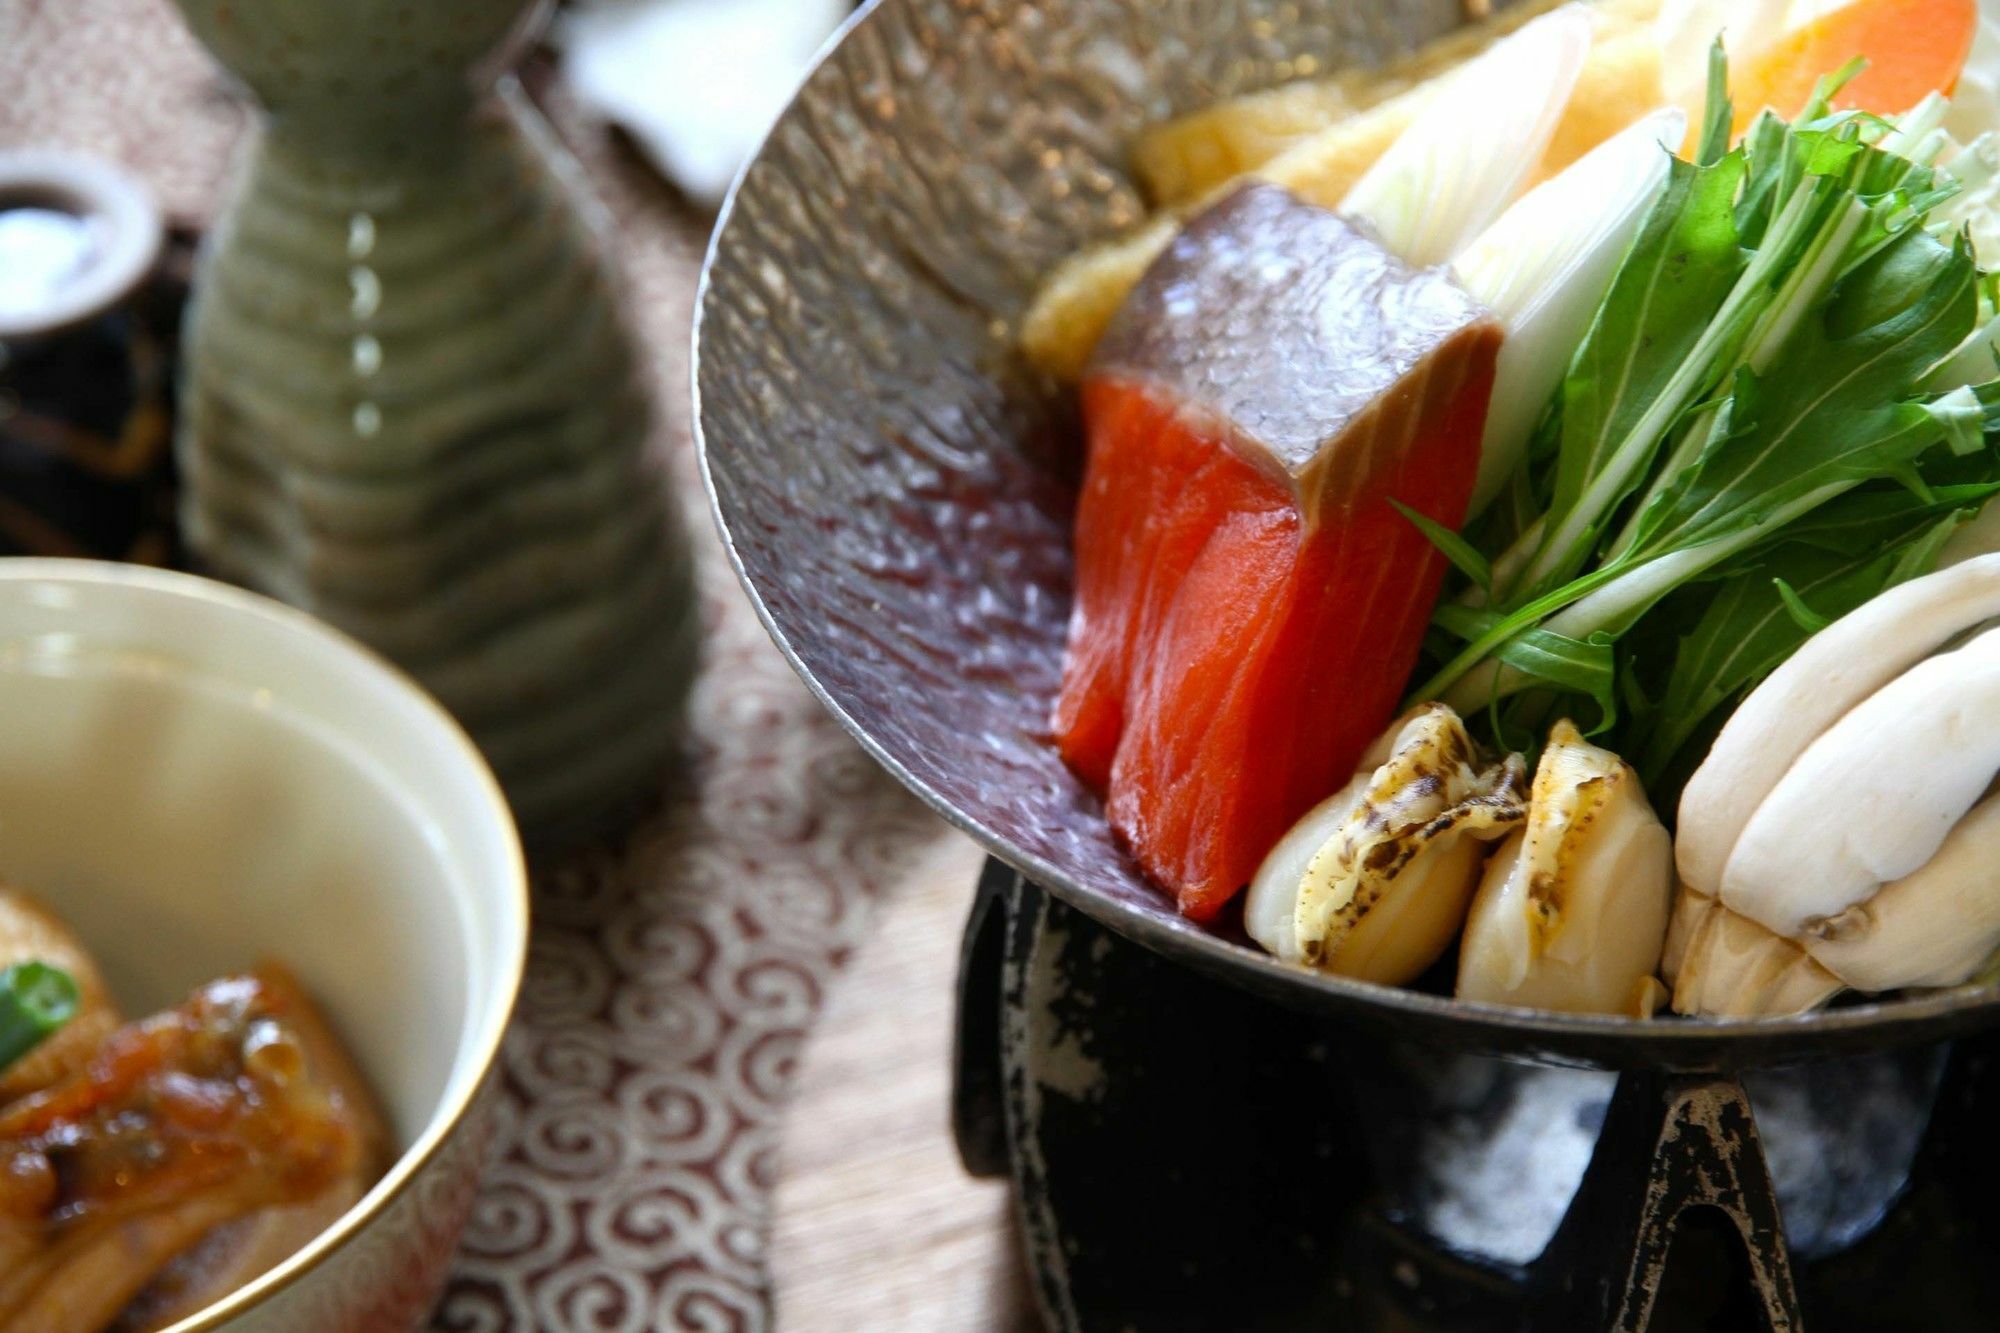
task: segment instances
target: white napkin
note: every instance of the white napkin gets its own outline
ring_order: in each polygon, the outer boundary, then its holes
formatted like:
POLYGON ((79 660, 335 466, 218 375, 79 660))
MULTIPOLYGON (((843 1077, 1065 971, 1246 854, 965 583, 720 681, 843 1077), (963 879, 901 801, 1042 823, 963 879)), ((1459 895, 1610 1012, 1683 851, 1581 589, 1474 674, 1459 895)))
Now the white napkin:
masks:
POLYGON ((625 127, 656 165, 695 199, 711 205, 719 203, 735 175, 789 99, 811 59, 848 12, 848 0, 595 0, 569 10, 553 34, 562 52, 564 75, 587 110, 625 127))

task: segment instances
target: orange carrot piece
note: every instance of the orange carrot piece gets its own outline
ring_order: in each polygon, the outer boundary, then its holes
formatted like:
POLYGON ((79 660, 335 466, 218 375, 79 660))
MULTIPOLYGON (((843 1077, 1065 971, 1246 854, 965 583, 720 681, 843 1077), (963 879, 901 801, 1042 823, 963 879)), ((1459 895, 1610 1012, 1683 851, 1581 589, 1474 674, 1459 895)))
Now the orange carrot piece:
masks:
POLYGON ((1868 64, 1834 99, 1836 109, 1860 109, 1888 116, 1907 111, 1932 92, 1948 93, 1954 88, 1973 42, 1978 18, 1978 0, 1854 0, 1785 35, 1732 80, 1737 132, 1742 134, 1759 112, 1768 107, 1789 118, 1797 115, 1808 102, 1818 80, 1859 56, 1868 64))

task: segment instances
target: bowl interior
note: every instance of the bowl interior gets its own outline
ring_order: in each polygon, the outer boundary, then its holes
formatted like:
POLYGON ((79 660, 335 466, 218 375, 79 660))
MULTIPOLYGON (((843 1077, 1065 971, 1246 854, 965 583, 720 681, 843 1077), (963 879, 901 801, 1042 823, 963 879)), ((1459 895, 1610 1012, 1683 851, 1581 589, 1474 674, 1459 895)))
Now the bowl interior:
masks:
POLYGON ((696 334, 697 424, 719 524, 766 624, 822 699, 892 772, 1010 863, 1090 915, 1137 940, 1297 1005, 1423 1025, 1443 1039, 1540 1058, 1697 1064, 1795 1049, 1801 1032, 1840 1029, 1849 1041, 1897 1040, 1896 1026, 1969 1022, 1992 1005, 1990 990, 1847 1011, 1835 1021, 1698 1024, 1527 1014, 1304 972, 1180 918, 1113 840, 1097 802, 1062 765, 1047 737, 1069 605, 1068 532, 1077 455, 1070 401, 1013 355, 1014 324, 1044 272, 1079 246, 1129 225, 1143 210, 1125 166, 1127 144, 1146 123, 1294 75, 1306 56, 1324 71, 1399 55, 1463 20, 1454 0, 1067 0, 1040 6, 969 0, 878 0, 824 57, 740 180, 711 247, 696 334))
POLYGON ((195 578, 77 562, 0 560, 0 877, 43 896, 98 956, 125 1011, 133 1016, 177 1002, 195 985, 269 959, 290 967, 327 1012, 376 1090, 403 1151, 440 1132, 479 1084, 512 1004, 526 932, 524 891, 513 828, 489 775, 457 728, 410 684, 350 643, 288 609, 195 578))

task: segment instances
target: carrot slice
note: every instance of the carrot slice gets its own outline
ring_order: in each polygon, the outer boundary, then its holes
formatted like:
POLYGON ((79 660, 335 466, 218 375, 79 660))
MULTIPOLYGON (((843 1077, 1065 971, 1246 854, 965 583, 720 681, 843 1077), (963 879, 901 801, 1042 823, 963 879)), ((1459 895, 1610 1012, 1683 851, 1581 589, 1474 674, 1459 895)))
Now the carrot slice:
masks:
POLYGON ((1835 109, 1858 109, 1891 116, 1908 110, 1932 92, 1951 93, 1971 48, 1978 20, 1978 0, 1853 0, 1782 37, 1731 81, 1738 135, 1767 107, 1790 119, 1806 106, 1819 79, 1859 56, 1869 63, 1834 99, 1835 109))

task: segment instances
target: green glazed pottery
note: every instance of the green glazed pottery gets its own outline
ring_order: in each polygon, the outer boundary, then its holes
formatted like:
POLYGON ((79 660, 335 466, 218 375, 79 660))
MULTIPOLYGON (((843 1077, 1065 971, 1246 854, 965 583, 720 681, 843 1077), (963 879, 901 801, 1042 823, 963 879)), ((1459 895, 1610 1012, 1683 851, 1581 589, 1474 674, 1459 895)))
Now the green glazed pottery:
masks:
POLYGON ((481 744, 531 839, 557 841, 603 827, 641 802, 668 767, 695 655, 696 618, 688 547, 645 446, 649 418, 596 217, 567 155, 501 68, 542 7, 510 0, 179 0, 192 29, 249 87, 268 113, 244 151, 231 200, 203 253, 188 319, 179 455, 184 474, 182 523, 191 552, 207 569, 305 608, 399 662, 444 702, 481 744))

